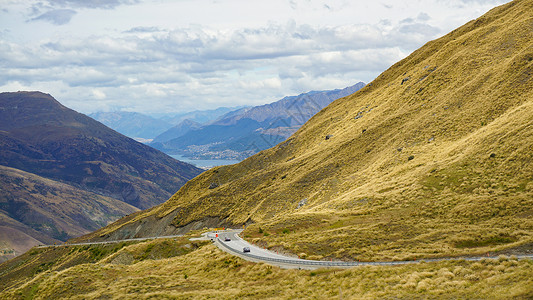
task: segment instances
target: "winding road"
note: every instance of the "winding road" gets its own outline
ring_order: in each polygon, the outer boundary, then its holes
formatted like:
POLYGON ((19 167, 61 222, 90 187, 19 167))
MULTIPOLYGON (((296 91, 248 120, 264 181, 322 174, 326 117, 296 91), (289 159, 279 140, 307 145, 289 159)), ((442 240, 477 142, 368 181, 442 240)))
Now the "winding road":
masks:
MULTIPOLYGON (((313 270, 313 269, 333 267, 338 268, 349 268, 357 266, 380 265, 400 265, 420 263, 422 261, 403 261, 381 262, 355 262, 333 261, 326 261, 308 260, 284 256, 251 244, 242 239, 238 235, 242 230, 229 230, 204 233, 204 239, 211 239, 217 247, 226 252, 252 262, 260 262, 284 268, 292 268, 313 270), (248 247, 251 252, 243 252, 243 247, 248 247), (231 241, 224 241, 227 236, 231 241)), ((455 258, 424 259, 425 262, 435 262, 449 260, 458 260, 479 261, 488 257, 457 257, 455 258)), ((516 258, 523 259, 533 259, 533 255, 521 255, 516 258)), ((493 259, 498 257, 489 257, 493 259)))
MULTIPOLYGON (((395 261, 361 262, 325 261, 309 260, 285 256, 253 245, 242 239, 239 235, 243 230, 228 229, 230 230, 213 231, 202 234, 200 238, 191 238, 191 240, 211 240, 220 249, 230 254, 252 262, 264 263, 288 269, 304 269, 311 270, 321 268, 349 268, 357 266, 380 265, 400 265, 421 263, 421 261, 430 262, 434 262, 450 260, 458 260, 479 261, 486 258, 498 258, 494 256, 490 257, 454 257, 448 258, 426 259, 418 261, 395 261), (250 252, 242 252, 245 247, 249 248, 250 252)), ((36 248, 88 245, 92 245, 116 243, 132 241, 141 241, 155 239, 172 238, 181 237, 184 235, 173 235, 171 236, 163 236, 142 238, 138 238, 101 242, 69 243, 54 245, 45 245, 39 246, 36 248)), ((517 255, 517 259, 533 259, 533 255, 517 255)))

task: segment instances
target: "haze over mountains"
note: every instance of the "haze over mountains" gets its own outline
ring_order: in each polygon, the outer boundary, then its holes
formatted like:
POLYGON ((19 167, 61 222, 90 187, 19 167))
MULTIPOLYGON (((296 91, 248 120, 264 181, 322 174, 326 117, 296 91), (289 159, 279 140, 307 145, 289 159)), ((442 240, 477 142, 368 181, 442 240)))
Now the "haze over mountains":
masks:
POLYGON ((124 136, 88 117, 65 107, 49 95, 39 92, 0 93, 0 179, 1 183, 0 206, 1 226, 7 226, 43 243, 67 239, 98 228, 119 217, 141 209, 149 208, 164 201, 190 179, 203 171, 194 166, 178 161, 156 150, 124 136))
POLYGON ((274 146, 291 135, 312 116, 333 101, 340 98, 353 93, 363 87, 364 83, 360 82, 352 86, 342 89, 326 91, 314 91, 294 96, 289 96, 275 102, 259 106, 244 108, 227 113, 214 122, 195 129, 198 124, 187 124, 189 131, 182 130, 183 124, 166 132, 155 138, 150 145, 167 153, 178 154, 197 159, 244 159, 260 151, 274 146))
POLYGON ((119 132, 120 133, 135 139, 145 139, 143 140, 151 139, 155 136, 167 130, 172 125, 168 122, 135 112, 98 112, 87 115, 90 117, 119 132))
MULTIPOLYGON (((176 114, 165 114, 158 117, 154 117, 138 112, 124 112, 120 111, 114 112, 98 112, 89 114, 90 117, 119 132, 127 136, 142 142, 150 142, 157 136, 169 130, 169 128, 176 126, 183 129, 189 124, 204 124, 209 122, 215 120, 226 113, 239 108, 239 107, 230 108, 226 107, 222 107, 212 110, 198 111, 176 114)), ((196 127, 190 128, 195 129, 196 127)))

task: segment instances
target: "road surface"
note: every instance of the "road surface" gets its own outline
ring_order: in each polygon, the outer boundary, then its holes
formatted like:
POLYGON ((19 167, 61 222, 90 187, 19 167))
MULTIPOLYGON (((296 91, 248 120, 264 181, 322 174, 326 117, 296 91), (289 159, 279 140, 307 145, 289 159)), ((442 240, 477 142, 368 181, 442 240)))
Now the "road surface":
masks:
MULTIPOLYGON (((216 246, 222 250, 231 254, 253 262, 260 262, 284 268, 311 269, 334 267, 337 268, 349 268, 357 266, 378 265, 400 265, 420 263, 422 261, 403 261, 381 262, 354 262, 332 261, 321 261, 300 259, 281 255, 267 250, 251 244, 242 239, 237 235, 243 230, 224 230, 226 231, 210 232, 204 235, 204 237, 213 240, 216 246), (243 247, 249 247, 250 252, 243 252, 243 247), (225 237, 229 237, 232 241, 225 241, 225 237)), ((461 260, 478 261, 488 257, 458 257, 454 258, 424 259, 425 262, 432 262, 448 260, 461 260)), ((533 255, 516 256, 520 259, 533 259, 533 255)), ((493 259, 498 257, 489 257, 493 259)))
MULTIPOLYGON (((238 236, 243 230, 233 230, 214 231, 205 233, 199 238, 191 238, 191 240, 211 240, 220 249, 226 252, 252 262, 264 263, 284 268, 303 269, 313 269, 333 267, 338 268, 349 268, 357 266, 376 265, 399 265, 420 263, 423 260, 417 261, 368 262, 321 261, 301 259, 282 255, 259 247, 247 242, 238 236), (248 247, 250 252, 243 252, 243 247, 248 247), (225 241, 226 237, 231 240, 225 241)), ((70 244, 69 243, 54 245, 46 245, 38 246, 37 248, 69 246, 90 245, 106 244, 133 241, 141 241, 155 239, 183 237, 180 235, 173 235, 171 236, 164 236, 141 238, 126 239, 122 240, 98 242, 90 242, 70 244)), ((453 258, 424 259, 425 262, 432 262, 450 260, 460 260, 479 261, 488 257, 456 257, 453 258)), ((520 255, 516 258, 523 259, 533 259, 533 255, 520 255)), ((489 257, 493 259, 498 257, 489 257)))

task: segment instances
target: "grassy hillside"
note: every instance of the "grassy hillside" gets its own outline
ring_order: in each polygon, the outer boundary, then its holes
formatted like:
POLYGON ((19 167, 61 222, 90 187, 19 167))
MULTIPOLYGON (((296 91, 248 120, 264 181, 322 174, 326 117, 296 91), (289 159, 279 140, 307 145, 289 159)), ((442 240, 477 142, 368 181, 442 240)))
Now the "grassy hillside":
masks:
MULTIPOLYGON (((9 258, 9 250, 13 250, 20 254, 39 244, 54 244, 93 231, 112 222, 125 215, 138 211, 135 207, 121 201, 79 189, 70 185, 48 179, 16 169, 0 166, 0 240, 4 245, 0 246, 0 250, 4 249, 9 258)), ((0 262, 4 256, 0 251, 0 262)))
POLYGON ((336 101, 317 114, 287 141, 235 165, 212 169, 189 182, 164 204, 116 223, 86 237, 90 239, 102 239, 125 235, 137 226, 150 227, 149 220, 165 217, 170 225, 180 228, 195 228, 215 221, 221 225, 249 224, 244 234, 246 238, 271 248, 282 249, 319 259, 332 257, 349 259, 388 260, 475 254, 513 249, 531 252, 533 240, 533 1, 523 0, 503 5, 441 38, 428 43, 408 57, 396 64, 359 92, 336 101))
POLYGON ((186 237, 181 239, 157 240, 134 244, 123 243, 97 246, 72 246, 49 249, 36 249, 0 266, 0 296, 4 299, 44 299, 57 298, 80 299, 158 299, 162 298, 199 299, 385 299, 526 299, 533 297, 531 273, 532 262, 502 256, 497 259, 486 259, 479 262, 461 261, 419 264, 406 266, 374 266, 358 267, 347 270, 323 269, 311 271, 281 269, 262 264, 247 262, 220 251, 206 242, 190 242, 186 237))
MULTIPOLYGON (((209 170, 187 183, 166 203, 145 211, 135 213, 78 240, 99 240, 191 231, 196 228, 225 225, 248 226, 242 235, 248 240, 279 251, 288 251, 307 258, 328 259, 394 260, 493 253, 517 254, 533 252, 533 78, 533 0, 521 0, 501 6, 445 36, 429 43, 385 72, 360 92, 335 102, 316 115, 289 139, 238 164, 209 170)), ((400 266, 373 266, 339 270, 283 270, 262 264, 250 263, 222 252, 209 243, 191 242, 187 236, 178 239, 86 246, 68 246, 49 249, 36 249, 0 265, 0 298, 17 299, 62 297, 75 299, 112 298, 269 298, 428 299, 529 299, 533 298, 532 261, 505 257, 474 262, 461 260, 400 266)))

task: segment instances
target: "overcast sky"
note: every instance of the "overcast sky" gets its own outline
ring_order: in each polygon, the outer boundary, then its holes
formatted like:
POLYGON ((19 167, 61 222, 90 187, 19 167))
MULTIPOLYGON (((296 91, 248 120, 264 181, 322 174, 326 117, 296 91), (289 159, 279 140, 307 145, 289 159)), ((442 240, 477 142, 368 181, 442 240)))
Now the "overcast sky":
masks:
POLYGON ((347 87, 360 81, 369 82, 386 69, 428 41, 441 36, 507 1, 493 0, 369 0, 365 1, 331 0, 64 0, 21 1, 0 0, 0 91, 37 90, 49 93, 65 105, 83 113, 120 110, 146 113, 175 112, 214 108, 222 106, 257 105, 272 102, 286 95, 294 95, 313 90, 323 90, 347 87))

